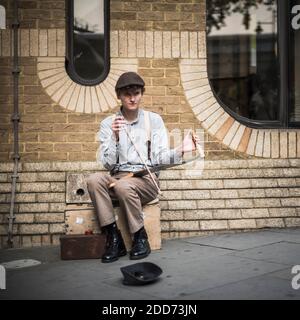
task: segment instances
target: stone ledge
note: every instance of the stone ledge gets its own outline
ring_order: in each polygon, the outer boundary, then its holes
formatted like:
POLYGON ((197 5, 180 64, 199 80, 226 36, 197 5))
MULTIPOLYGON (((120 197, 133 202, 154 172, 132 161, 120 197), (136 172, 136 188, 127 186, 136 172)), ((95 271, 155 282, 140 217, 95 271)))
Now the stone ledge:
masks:
MULTIPOLYGON (((75 161, 73 162, 69 161, 61 162, 55 161, 50 162, 19 162, 19 172, 43 172, 43 174, 48 174, 51 172, 58 172, 85 171, 102 170, 106 170, 102 165, 95 162, 83 162, 75 161)), ((0 172, 12 172, 13 170, 14 164, 10 162, 0 162, 0 172)))

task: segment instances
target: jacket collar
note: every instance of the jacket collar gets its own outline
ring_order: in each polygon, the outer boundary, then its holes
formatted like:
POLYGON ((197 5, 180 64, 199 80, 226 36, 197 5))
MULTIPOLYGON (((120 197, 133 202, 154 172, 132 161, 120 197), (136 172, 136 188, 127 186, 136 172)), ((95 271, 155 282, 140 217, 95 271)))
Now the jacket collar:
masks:
MULTIPOLYGON (((131 124, 139 122, 139 121, 144 114, 143 110, 139 108, 138 110, 138 114, 136 119, 129 123, 131 124)), ((117 113, 117 115, 119 115, 123 116, 122 112, 122 108, 124 107, 120 107, 120 109, 117 113)))

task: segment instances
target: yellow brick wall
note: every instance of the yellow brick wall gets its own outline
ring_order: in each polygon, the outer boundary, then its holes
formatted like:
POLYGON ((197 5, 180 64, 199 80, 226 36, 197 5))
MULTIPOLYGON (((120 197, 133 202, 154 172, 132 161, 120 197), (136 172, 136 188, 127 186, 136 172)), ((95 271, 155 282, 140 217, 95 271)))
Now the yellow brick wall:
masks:
POLYGON ((205 0, 167 0, 149 1, 145 0, 131 1, 119 1, 111 0, 111 30, 152 30, 185 31, 205 31, 205 0))
MULTIPOLYGON (((96 135, 100 121, 116 110, 116 106, 110 110, 89 114, 70 111, 54 102, 45 91, 38 76, 37 65, 38 57, 45 56, 64 56, 64 27, 65 1, 59 0, 54 1, 20 0, 20 66, 21 70, 19 87, 20 131, 20 153, 22 161, 94 161, 97 148, 96 135)), ((164 35, 160 31, 174 32, 178 36, 180 31, 184 37, 189 36, 186 32, 205 31, 205 19, 204 0, 190 1, 117 1, 111 0, 111 33, 119 29, 117 56, 122 56, 122 45, 123 35, 127 41, 126 55, 130 55, 130 31, 155 31, 152 35, 161 37, 164 41, 164 35)), ((138 71, 146 82, 146 91, 143 100, 146 109, 157 112, 162 116, 168 129, 178 128, 182 130, 190 128, 197 129, 201 127, 185 97, 181 82, 178 58, 161 58, 147 57, 147 51, 144 57, 138 57, 138 71)), ((1 106, 0 125, 0 161, 4 162, 12 159, 13 139, 11 116, 13 111, 12 82, 11 70, 12 66, 12 31, 8 29, 1 32, 0 66, 2 71, 0 77, 0 102, 1 106)), ((233 158, 243 156, 230 150, 206 133, 204 136, 207 159, 222 159, 233 158)), ((1 0, 0 3, 7 8, 8 28, 12 20, 12 1, 1 0)), ((114 55, 116 42, 111 42, 112 55, 114 55)), ((154 51, 155 57, 160 55, 154 51)))

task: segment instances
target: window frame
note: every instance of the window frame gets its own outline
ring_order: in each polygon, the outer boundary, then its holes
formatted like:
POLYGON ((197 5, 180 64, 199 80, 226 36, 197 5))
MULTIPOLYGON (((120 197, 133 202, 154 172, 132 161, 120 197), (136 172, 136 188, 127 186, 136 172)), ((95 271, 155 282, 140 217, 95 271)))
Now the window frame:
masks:
POLYGON ((110 0, 103 0, 104 4, 104 63, 104 70, 100 76, 96 78, 91 80, 85 79, 78 75, 74 66, 73 56, 74 48, 73 34, 74 16, 74 0, 65 0, 66 8, 66 47, 65 68, 68 74, 73 81, 80 85, 90 86, 94 86, 99 84, 105 80, 110 70, 110 0))
POLYGON ((1 24, 0 26, 0 30, 5 30, 6 28, 6 9, 4 5, 0 5, 0 10, 1 16, 3 13, 2 19, 3 17, 3 21, 4 25, 3 23, 3 29, 1 24))
MULTIPOLYGON (((285 54, 286 71, 287 75, 286 76, 286 81, 288 85, 288 88, 286 92, 286 97, 285 97, 287 105, 288 105, 286 118, 290 128, 300 128, 300 121, 289 122, 289 117, 292 99, 290 97, 289 93, 288 89, 293 89, 292 88, 291 81, 292 81, 291 77, 288 72, 289 72, 288 67, 292 65, 294 68, 294 63, 292 46, 288 44, 290 44, 292 39, 291 35, 292 31, 291 26, 291 19, 292 17, 291 12, 292 6, 291 8, 291 4, 288 0, 287 6, 282 5, 286 11, 286 12, 283 13, 287 16, 282 18, 284 18, 287 20, 286 22, 288 31, 283 37, 285 36, 288 42, 285 44, 285 48, 289 48, 285 54)), ((284 1, 280 1, 278 2, 282 2, 284 1)), ((283 12, 283 8, 282 9, 283 12)))
MULTIPOLYGON (((291 15, 291 8, 290 3, 283 0, 277 0, 277 28, 278 30, 277 35, 278 51, 279 73, 279 80, 278 87, 279 93, 278 120, 253 120, 242 116, 236 113, 221 100, 216 93, 208 75, 208 79, 214 96, 218 102, 224 109, 227 113, 239 122, 251 128, 258 129, 277 129, 300 128, 300 122, 293 122, 289 121, 289 112, 291 105, 290 97, 291 83, 291 79, 289 75, 289 71, 290 61, 292 61, 292 53, 290 49, 291 31, 290 27, 291 15)), ((206 31, 206 43, 208 43, 208 35, 206 31)), ((207 62, 208 60, 208 51, 207 49, 207 62)), ((206 10, 206 17, 208 13, 206 10)))

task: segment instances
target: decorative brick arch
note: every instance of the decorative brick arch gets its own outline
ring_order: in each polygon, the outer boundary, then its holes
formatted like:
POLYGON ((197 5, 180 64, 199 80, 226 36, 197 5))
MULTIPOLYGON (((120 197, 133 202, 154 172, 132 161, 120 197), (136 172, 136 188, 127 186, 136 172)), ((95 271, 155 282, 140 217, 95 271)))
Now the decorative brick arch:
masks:
POLYGON ((292 130, 286 129, 256 129, 250 128, 240 123, 228 114, 216 100, 210 86, 207 74, 207 59, 180 59, 180 68, 181 80, 185 95, 195 115, 205 130, 224 144, 233 150, 255 156, 269 158, 295 158, 300 156, 300 131, 296 129, 292 130))
POLYGON ((112 109, 118 105, 118 101, 115 94, 115 84, 118 78, 123 72, 130 71, 137 71, 137 59, 129 59, 115 58, 111 59, 111 67, 108 77, 101 84, 94 86, 86 86, 75 83, 68 75, 65 69, 65 57, 38 57, 38 76, 42 86, 53 101, 62 107, 75 112, 88 113, 98 113, 112 109))

